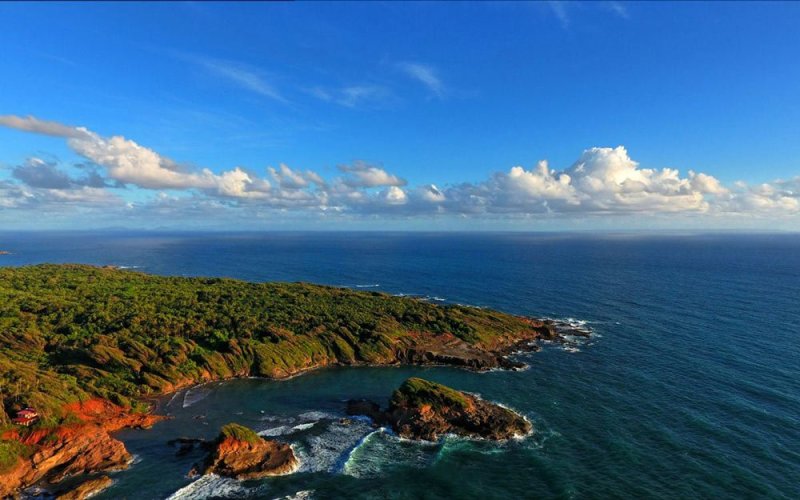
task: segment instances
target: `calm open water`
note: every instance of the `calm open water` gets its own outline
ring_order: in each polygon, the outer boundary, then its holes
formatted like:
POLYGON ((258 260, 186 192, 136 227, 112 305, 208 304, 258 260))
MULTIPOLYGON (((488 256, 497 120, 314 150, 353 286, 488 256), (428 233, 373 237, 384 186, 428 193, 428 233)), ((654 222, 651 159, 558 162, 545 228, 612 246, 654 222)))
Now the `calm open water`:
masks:
POLYGON ((348 368, 323 370, 285 381, 245 380, 206 385, 165 398, 161 410, 176 417, 148 431, 123 431, 120 436, 138 460, 129 470, 113 475, 118 482, 100 498, 296 497, 327 498, 605 498, 609 497, 684 498, 800 498, 800 235, 677 235, 665 236, 528 234, 274 233, 256 234, 90 233, 0 233, 1 266, 62 261, 137 267, 144 273, 225 276, 255 281, 304 281, 426 296, 433 300, 488 306, 513 313, 585 321, 595 334, 573 351, 554 346, 525 358, 532 367, 528 371, 478 374, 447 368, 348 368), (533 420, 535 434, 526 440, 497 444, 449 438, 435 445, 402 441, 363 422, 341 423, 344 399, 366 396, 384 404, 393 389, 411 374, 426 377, 513 407, 533 420), (164 442, 178 436, 211 438, 228 421, 236 421, 293 444, 304 465, 291 476, 244 483, 211 477, 194 482, 184 476, 201 452, 180 457, 164 442))

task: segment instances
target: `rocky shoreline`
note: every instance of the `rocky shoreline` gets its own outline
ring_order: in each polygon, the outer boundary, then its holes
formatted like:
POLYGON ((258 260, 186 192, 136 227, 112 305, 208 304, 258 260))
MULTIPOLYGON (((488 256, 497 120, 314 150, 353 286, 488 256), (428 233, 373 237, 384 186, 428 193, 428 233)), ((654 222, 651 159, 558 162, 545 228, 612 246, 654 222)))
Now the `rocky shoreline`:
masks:
MULTIPOLYGON (((74 417, 75 423, 60 426, 53 430, 37 430, 24 434, 17 430, 7 431, 1 436, 5 440, 15 440, 35 451, 27 458, 18 460, 15 466, 0 475, 0 497, 11 496, 20 489, 38 483, 57 490, 57 484, 67 478, 104 472, 111 472, 127 468, 133 458, 122 443, 110 434, 124 428, 147 428, 167 417, 146 413, 131 413, 112 403, 98 398, 69 405, 66 410, 74 417)), ((100 486, 96 481, 93 488, 80 488, 94 491, 100 486)), ((111 482, 101 481, 108 486, 111 482)))
MULTIPOLYGON (((11 496, 21 489, 37 483, 55 490, 64 478, 121 470, 128 467, 132 459, 122 442, 109 434, 123 428, 146 428, 166 417, 153 414, 133 414, 105 400, 93 399, 67 408, 82 423, 60 427, 52 438, 50 433, 34 432, 25 435, 7 431, 2 439, 15 439, 37 450, 28 458, 22 459, 11 469, 0 474, 0 497, 11 496)), ((538 350, 537 340, 557 340, 560 336, 552 322, 526 319, 531 329, 523 335, 500 339, 489 348, 479 348, 447 333, 427 337, 422 334, 412 346, 397 346, 394 359, 383 363, 368 363, 380 366, 405 365, 446 365, 477 371, 523 368, 525 364, 508 359, 508 355, 517 352, 538 350)), ((388 422, 404 438, 434 440, 444 433, 459 433, 463 435, 493 439, 505 439, 530 432, 530 425, 512 417, 507 410, 466 394, 470 409, 468 413, 460 414, 452 407, 432 413, 424 406, 405 406, 392 399, 393 405, 383 414, 371 406, 366 414, 381 422, 388 422), (494 419, 501 423, 502 429, 489 430, 486 425, 494 419)), ((291 472, 298 465, 289 445, 266 440, 256 445, 229 440, 218 441, 209 461, 196 472, 211 472, 243 479, 248 479, 291 472)), ((113 484, 110 479, 91 478, 70 491, 71 498, 83 498, 113 484)), ((320 367, 345 364, 328 362, 272 378, 279 379, 291 377, 320 367)), ((174 384, 173 391, 193 385, 192 381, 174 384)), ((347 411, 354 412, 358 405, 351 405, 347 411)))

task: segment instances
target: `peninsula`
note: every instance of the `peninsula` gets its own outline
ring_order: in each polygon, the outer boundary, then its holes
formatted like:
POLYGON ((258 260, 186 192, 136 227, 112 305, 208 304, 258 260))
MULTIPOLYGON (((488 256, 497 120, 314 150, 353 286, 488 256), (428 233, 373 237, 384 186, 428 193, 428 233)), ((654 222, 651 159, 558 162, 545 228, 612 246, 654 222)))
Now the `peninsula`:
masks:
POLYGON ((328 365, 445 364, 476 370, 520 366, 506 357, 510 352, 531 346, 534 341, 558 336, 551 323, 480 308, 452 305, 436 305, 413 298, 302 283, 252 283, 230 279, 165 277, 118 269, 79 265, 40 265, 0 270, 0 497, 38 481, 56 482, 71 475, 125 468, 131 459, 123 444, 107 434, 122 427, 148 427, 161 417, 150 414, 148 399, 205 381, 254 376, 278 379, 328 365))

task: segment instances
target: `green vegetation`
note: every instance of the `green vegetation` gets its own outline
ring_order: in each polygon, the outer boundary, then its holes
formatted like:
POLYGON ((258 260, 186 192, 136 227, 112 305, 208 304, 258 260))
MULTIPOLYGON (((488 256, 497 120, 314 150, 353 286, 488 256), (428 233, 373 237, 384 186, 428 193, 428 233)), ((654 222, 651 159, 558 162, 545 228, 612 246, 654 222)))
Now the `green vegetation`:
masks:
POLYGON ((236 423, 230 423, 222 427, 220 436, 222 439, 227 438, 231 438, 251 444, 256 444, 262 440, 262 438, 249 428, 236 423))
POLYGON ((172 391, 176 387, 206 380, 244 376, 283 377, 302 370, 328 364, 383 363, 397 362, 397 352, 433 335, 449 332, 474 345, 489 345, 528 328, 520 318, 490 310, 456 306, 437 306, 416 299, 299 283, 251 283, 227 279, 166 277, 121 270, 78 265, 42 265, 19 268, 0 268, 0 427, 6 426, 14 411, 29 404, 42 413, 41 426, 59 421, 64 403, 101 396, 128 408, 141 409, 140 398, 172 391))
POLYGON ((28 456, 31 452, 31 448, 22 443, 17 441, 10 441, 2 440, 0 443, 0 473, 6 472, 14 466, 21 456, 28 456))
POLYGON ((429 404, 435 409, 446 407, 453 407, 465 409, 469 407, 469 403, 466 397, 460 392, 443 385, 419 378, 413 377, 406 380, 392 395, 390 402, 390 407, 405 407, 409 408, 418 407, 425 404, 429 404))

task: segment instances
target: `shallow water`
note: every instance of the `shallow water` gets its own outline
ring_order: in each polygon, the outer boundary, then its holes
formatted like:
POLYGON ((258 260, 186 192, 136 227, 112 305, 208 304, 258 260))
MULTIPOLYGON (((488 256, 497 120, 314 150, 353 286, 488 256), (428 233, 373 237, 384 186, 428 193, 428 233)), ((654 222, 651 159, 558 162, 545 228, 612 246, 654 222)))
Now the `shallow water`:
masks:
POLYGON ((128 470, 114 475, 117 484, 97 498, 199 498, 218 496, 273 498, 309 491, 311 497, 415 498, 602 497, 800 497, 800 235, 603 236, 535 234, 344 234, 340 233, 186 234, 0 233, 0 248, 14 253, 0 258, 2 266, 44 262, 79 262, 136 266, 146 273, 228 276, 251 280, 307 281, 413 295, 501 309, 509 312, 587 322, 594 336, 568 349, 553 345, 524 359, 532 366, 526 371, 477 374, 448 368, 330 368, 279 382, 252 379, 211 384, 165 398, 162 409, 175 417, 148 431, 125 431, 119 434, 138 461, 128 470), (450 438, 434 445, 403 441, 362 421, 342 425, 345 399, 362 396, 384 403, 393 389, 411 374, 426 377, 510 406, 530 418, 536 430, 528 439, 499 444, 450 438), (200 456, 199 451, 178 459, 166 440, 180 436, 211 438, 228 421, 236 421, 293 444, 304 465, 294 475, 246 483, 213 478, 194 483, 184 475, 200 456))

